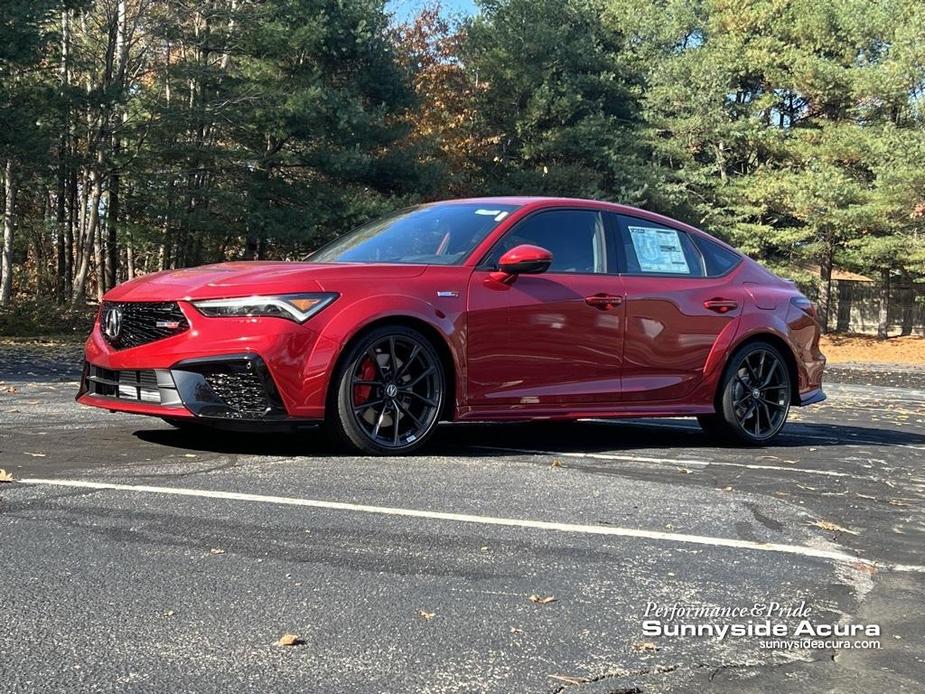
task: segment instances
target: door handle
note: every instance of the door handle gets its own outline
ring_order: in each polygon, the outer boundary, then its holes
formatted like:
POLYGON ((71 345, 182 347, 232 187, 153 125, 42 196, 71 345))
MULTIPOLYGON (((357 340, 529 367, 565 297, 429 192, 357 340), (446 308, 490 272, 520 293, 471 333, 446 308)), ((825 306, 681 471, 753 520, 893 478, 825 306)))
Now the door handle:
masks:
POLYGON ((585 302, 592 307, 602 310, 609 310, 623 303, 623 296, 610 295, 603 293, 599 293, 585 298, 585 302))
POLYGON ((727 313, 738 308, 738 304, 737 301, 720 298, 715 298, 704 301, 704 307, 709 310, 723 314, 727 313))

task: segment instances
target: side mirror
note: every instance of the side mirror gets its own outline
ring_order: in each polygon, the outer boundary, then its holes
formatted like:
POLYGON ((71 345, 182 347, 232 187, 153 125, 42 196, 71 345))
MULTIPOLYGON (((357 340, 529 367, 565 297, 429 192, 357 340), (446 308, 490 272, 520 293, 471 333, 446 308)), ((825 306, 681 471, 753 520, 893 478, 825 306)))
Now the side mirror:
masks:
POLYGON ((499 274, 503 274, 507 278, 512 278, 519 274, 539 274, 547 271, 553 260, 553 256, 551 252, 541 247, 527 244, 521 244, 504 253, 499 260, 499 274))

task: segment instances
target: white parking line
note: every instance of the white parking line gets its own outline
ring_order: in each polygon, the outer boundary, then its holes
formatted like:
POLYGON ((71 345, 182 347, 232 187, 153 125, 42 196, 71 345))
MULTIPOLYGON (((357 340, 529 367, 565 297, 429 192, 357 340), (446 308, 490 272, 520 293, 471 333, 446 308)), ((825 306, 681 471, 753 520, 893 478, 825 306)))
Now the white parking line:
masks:
POLYGON ((563 523, 400 508, 318 500, 199 489, 106 483, 78 480, 46 479, 29 478, 18 481, 23 484, 56 486, 100 490, 110 490, 140 493, 184 496, 314 508, 477 524, 606 536, 629 537, 660 541, 694 544, 788 554, 893 570, 925 572, 925 567, 911 566, 891 566, 842 552, 797 545, 755 542, 743 540, 608 526, 563 523))
POLYGON ((677 467, 697 467, 720 466, 752 469, 781 471, 817 475, 848 478, 867 481, 877 481, 874 477, 854 475, 836 471, 807 469, 792 467, 699 460, 693 459, 678 459, 622 455, 618 454, 566 452, 486 446, 472 446, 471 448, 483 450, 499 451, 537 455, 583 459, 583 458, 651 464, 668 464, 677 467))

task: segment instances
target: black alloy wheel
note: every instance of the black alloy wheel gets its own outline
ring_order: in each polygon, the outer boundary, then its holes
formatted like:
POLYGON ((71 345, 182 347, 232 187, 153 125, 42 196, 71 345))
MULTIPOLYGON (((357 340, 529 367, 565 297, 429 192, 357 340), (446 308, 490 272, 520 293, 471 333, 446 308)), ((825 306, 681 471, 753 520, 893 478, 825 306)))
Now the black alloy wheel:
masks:
POLYGON ((401 326, 385 326, 370 333, 353 346, 339 373, 335 420, 329 423, 340 436, 355 447, 367 453, 382 455, 407 453, 421 446, 434 431, 444 404, 445 392, 444 369, 438 354, 428 339, 416 330, 401 326))
POLYGON ((723 435, 749 445, 757 445, 769 442, 782 430, 788 416, 791 400, 791 377, 787 365, 779 351, 772 345, 762 342, 756 342, 745 346, 732 356, 723 377, 719 412, 715 415, 709 415, 698 418, 706 433, 723 435))

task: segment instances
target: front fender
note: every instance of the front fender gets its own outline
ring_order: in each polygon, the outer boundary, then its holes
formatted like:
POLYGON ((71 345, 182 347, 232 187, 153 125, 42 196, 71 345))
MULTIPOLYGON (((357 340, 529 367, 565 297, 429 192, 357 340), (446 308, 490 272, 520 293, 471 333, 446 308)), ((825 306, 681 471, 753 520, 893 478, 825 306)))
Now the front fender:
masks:
MULTIPOLYGON (((426 325, 442 339, 452 359, 455 372, 455 385, 456 403, 465 402, 465 317, 462 300, 456 305, 438 307, 417 297, 400 294, 381 294, 360 299, 327 316, 324 325, 319 327, 319 338, 314 349, 304 365, 303 380, 305 387, 305 399, 317 417, 323 416, 331 379, 339 357, 351 340, 374 324, 387 320, 405 320, 426 325)), ((338 307, 336 301, 330 308, 338 307)))

